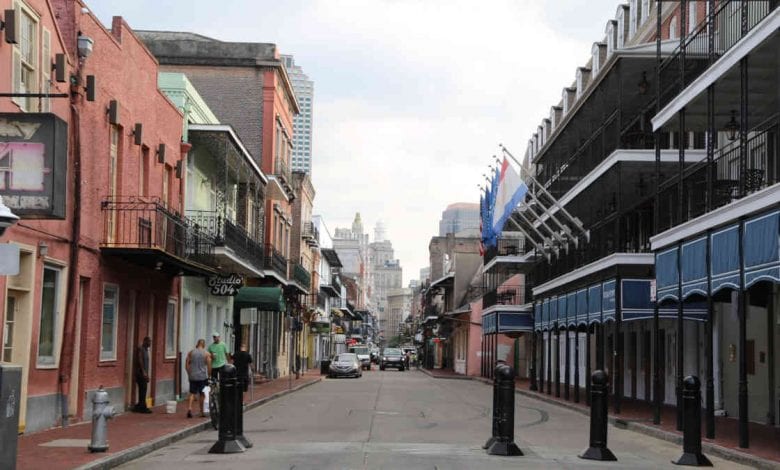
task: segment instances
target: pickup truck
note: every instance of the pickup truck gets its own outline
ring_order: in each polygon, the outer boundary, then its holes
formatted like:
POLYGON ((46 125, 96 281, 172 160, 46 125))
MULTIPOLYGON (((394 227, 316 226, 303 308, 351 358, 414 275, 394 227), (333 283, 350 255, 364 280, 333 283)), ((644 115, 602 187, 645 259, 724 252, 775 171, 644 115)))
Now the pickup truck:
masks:
POLYGON ((361 365, 361 369, 370 370, 371 368, 371 360, 369 347, 365 345, 357 345, 349 348, 349 352, 356 354, 361 365))

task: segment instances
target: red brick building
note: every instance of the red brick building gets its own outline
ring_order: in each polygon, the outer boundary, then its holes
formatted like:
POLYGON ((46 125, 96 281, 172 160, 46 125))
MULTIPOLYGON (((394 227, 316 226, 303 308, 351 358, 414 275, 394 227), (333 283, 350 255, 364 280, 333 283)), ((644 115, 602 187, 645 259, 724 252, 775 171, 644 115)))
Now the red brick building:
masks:
MULTIPOLYGON (((193 229, 182 216, 181 159, 190 146, 182 143, 182 115, 157 87, 158 63, 120 17, 107 30, 95 17, 82 11, 83 3, 71 0, 28 1, 18 7, 29 15, 23 24, 37 39, 19 47, 3 44, 0 48, 0 63, 19 65, 18 52, 26 52, 32 60, 21 60, 21 82, 9 83, 4 73, 0 81, 0 88, 32 92, 64 93, 64 97, 45 100, 0 100, 0 110, 33 119, 54 119, 36 112, 52 110, 67 135, 54 146, 68 158, 62 173, 46 167, 56 191, 67 182, 64 209, 55 206, 57 220, 31 220, 27 215, 2 238, 20 246, 20 275, 0 279, 0 314, 6 332, 13 328, 13 341, 4 360, 24 366, 21 428, 30 431, 56 425, 65 417, 89 418, 91 394, 102 384, 115 404, 135 402, 132 370, 133 351, 145 336, 152 337, 149 396, 157 401, 174 397, 176 385, 179 274, 204 275, 212 272, 201 246, 190 246, 193 229), (65 54, 64 83, 56 82, 56 69, 47 74, 58 53, 65 54)), ((7 197, 8 191, 0 188, 0 194, 7 197)))

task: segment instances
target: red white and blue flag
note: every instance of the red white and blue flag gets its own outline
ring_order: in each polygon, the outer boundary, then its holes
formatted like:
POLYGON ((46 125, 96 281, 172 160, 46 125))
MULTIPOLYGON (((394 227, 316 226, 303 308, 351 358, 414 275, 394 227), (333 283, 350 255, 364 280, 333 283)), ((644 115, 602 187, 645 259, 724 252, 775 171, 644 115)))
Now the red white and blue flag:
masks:
POLYGON ((515 169, 511 166, 506 158, 504 158, 498 178, 498 184, 494 196, 494 206, 490 225, 493 233, 498 234, 502 232, 504 225, 514 210, 523 200, 528 190, 527 186, 515 169))

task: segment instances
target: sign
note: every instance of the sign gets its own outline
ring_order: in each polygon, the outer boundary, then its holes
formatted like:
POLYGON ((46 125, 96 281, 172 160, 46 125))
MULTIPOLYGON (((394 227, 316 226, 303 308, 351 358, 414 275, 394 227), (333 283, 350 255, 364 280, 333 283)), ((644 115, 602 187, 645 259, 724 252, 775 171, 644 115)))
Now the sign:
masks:
POLYGON ((225 276, 212 276, 208 278, 207 282, 211 295, 218 296, 233 296, 237 295, 239 290, 244 284, 243 277, 235 273, 225 276))
POLYGON ((0 113, 0 192, 6 205, 21 218, 65 219, 65 210, 68 148, 67 123, 52 113, 0 113))
POLYGON ((20 254, 19 245, 9 243, 7 244, 0 244, 0 275, 9 275, 14 276, 19 274, 19 266, 20 254))
POLYGON ((650 301, 655 303, 656 299, 656 281, 657 280, 653 279, 650 282, 650 301))

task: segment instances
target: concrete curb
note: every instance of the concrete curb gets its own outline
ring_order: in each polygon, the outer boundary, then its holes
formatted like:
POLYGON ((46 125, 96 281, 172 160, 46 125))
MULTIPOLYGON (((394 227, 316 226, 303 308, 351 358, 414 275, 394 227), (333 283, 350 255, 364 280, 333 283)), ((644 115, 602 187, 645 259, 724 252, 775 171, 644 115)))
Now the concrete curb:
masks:
MULTIPOLYGON (((161 448, 200 432, 212 428, 209 420, 160 437, 83 465, 73 470, 107 470, 139 458, 161 448)), ((283 396, 313 385, 323 380, 321 376, 312 381, 304 384, 302 384, 287 390, 283 390, 258 400, 246 406, 244 411, 248 411, 283 396)))
POLYGON ((439 376, 435 375, 427 369, 421 368, 418 370, 433 378, 441 379, 458 380, 479 380, 473 377, 463 375, 447 376, 439 376))
MULTIPOLYGON (((737 463, 759 469, 776 470, 780 469, 780 463, 708 442, 702 441, 702 448, 704 453, 712 455, 737 463)), ((609 421, 613 426, 639 433, 682 446, 682 435, 637 422, 625 420, 619 417, 609 416, 609 421)), ((572 403, 562 402, 539 393, 517 388, 516 393, 526 397, 571 410, 587 416, 591 413, 589 409, 572 403)), ((461 377, 437 376, 426 370, 420 369, 432 378, 471 380, 478 381, 491 386, 492 382, 481 377, 459 376, 461 377)))

